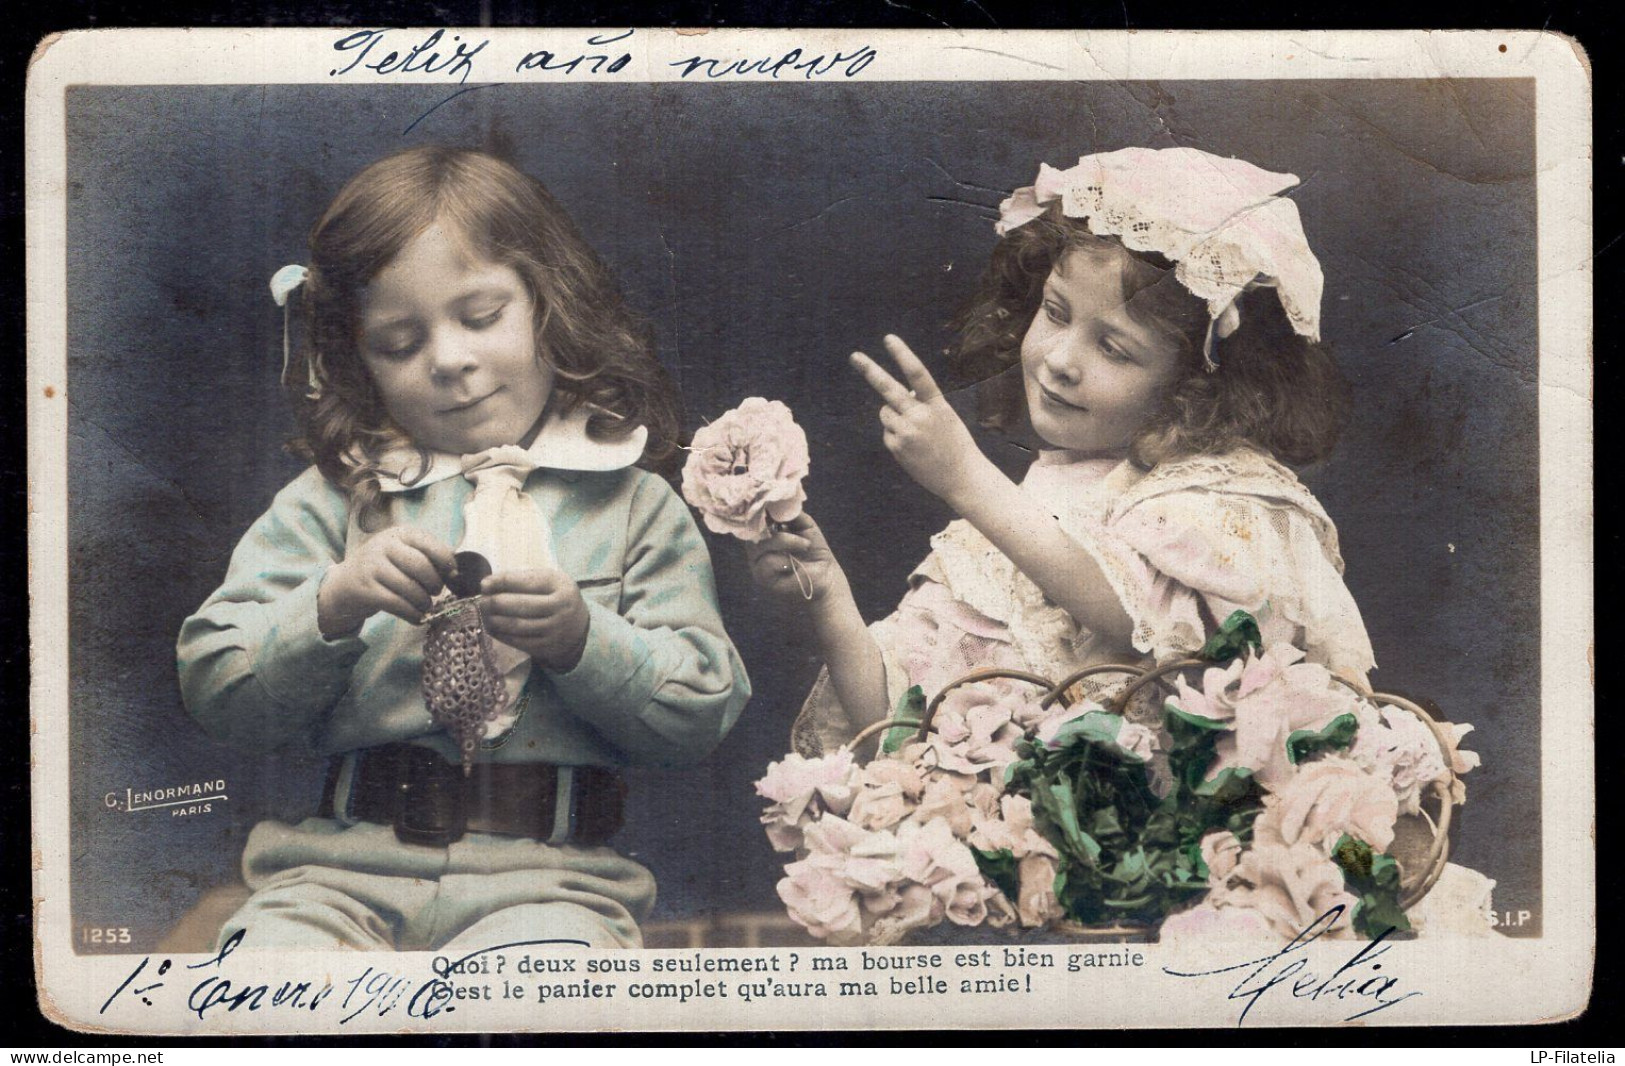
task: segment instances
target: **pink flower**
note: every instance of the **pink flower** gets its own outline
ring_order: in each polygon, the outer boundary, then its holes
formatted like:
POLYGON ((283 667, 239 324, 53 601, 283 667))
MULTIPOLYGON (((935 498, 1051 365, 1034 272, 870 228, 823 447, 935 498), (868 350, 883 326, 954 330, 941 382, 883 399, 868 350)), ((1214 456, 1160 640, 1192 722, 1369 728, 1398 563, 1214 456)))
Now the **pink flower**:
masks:
POLYGON ((1189 686, 1181 676, 1175 679, 1177 695, 1168 701, 1185 713, 1219 722, 1228 722, 1234 718, 1238 702, 1272 682, 1304 657, 1304 652, 1289 644, 1276 644, 1261 654, 1251 650, 1222 667, 1216 666, 1204 670, 1199 688, 1189 686))
POLYGON ((960 775, 936 775, 928 781, 919 804, 912 814, 912 819, 922 824, 939 819, 945 820, 956 837, 963 838, 971 834, 975 812, 970 801, 970 785, 974 780, 960 775))
POLYGON ((1159 940, 1164 943, 1173 943, 1184 940, 1219 941, 1273 941, 1278 935, 1263 914, 1247 907, 1219 906, 1211 901, 1205 901, 1198 906, 1171 914, 1164 920, 1159 931, 1159 940))
POLYGON ((846 881, 826 866, 810 861, 792 862, 786 866, 786 876, 778 882, 777 892, 787 908, 789 916, 813 935, 841 945, 857 944, 862 940, 862 919, 856 894, 846 881))
POLYGON ((908 761, 898 758, 875 759, 862 768, 862 780, 865 785, 873 787, 895 785, 911 801, 919 799, 926 785, 926 777, 919 767, 908 761))
POLYGON ((802 484, 810 463, 806 436, 784 403, 752 396, 714 422, 696 431, 682 477, 683 498, 701 512, 706 526, 716 533, 728 533, 748 541, 766 540, 768 522, 786 522, 800 515, 806 497, 802 484))
POLYGON ((1328 856, 1345 832, 1382 853, 1392 844, 1399 803, 1390 785, 1366 771, 1350 757, 1328 756, 1301 766, 1280 792, 1265 798, 1265 809, 1254 822, 1255 840, 1294 846, 1303 843, 1318 849, 1328 856))
POLYGON ((1201 856, 1209 871, 1209 886, 1220 886, 1235 868, 1242 853, 1241 841, 1232 833, 1220 830, 1207 833, 1199 842, 1201 856))
POLYGON ((1057 856, 1054 846, 1035 830, 1030 800, 1026 797, 1006 793, 1000 799, 1000 811, 994 816, 981 815, 977 818, 967 840, 973 847, 986 851, 1010 850, 1013 857, 1019 860, 1030 854, 1057 856))
POLYGON ((854 769, 851 753, 842 749, 829 756, 807 759, 792 753, 779 762, 770 765, 765 776, 754 785, 759 795, 775 802, 766 808, 760 819, 774 848, 780 851, 794 851, 802 845, 802 832, 808 822, 825 810, 845 814, 850 806, 853 790, 849 780, 854 769))
POLYGON ((877 914, 868 935, 869 943, 880 945, 896 944, 914 930, 938 924, 944 916, 946 907, 926 885, 907 884, 896 892, 888 907, 877 914))
POLYGON ((1276 791, 1290 779, 1295 769, 1289 758, 1286 745, 1291 734, 1299 730, 1320 730, 1341 714, 1354 713, 1362 702, 1356 694, 1332 680, 1329 670, 1317 664, 1299 663, 1272 670, 1265 667, 1268 656, 1248 666, 1267 679, 1250 688, 1245 670, 1238 691, 1245 691, 1233 704, 1233 730, 1221 736, 1216 744, 1217 756, 1209 771, 1210 779, 1228 767, 1251 769, 1263 788, 1276 791))
POLYGON ((1181 711, 1194 716, 1222 722, 1228 721, 1234 716, 1235 688, 1239 683, 1246 663, 1238 657, 1224 667, 1211 667, 1204 670, 1200 688, 1189 685, 1182 676, 1175 676, 1176 695, 1168 702, 1181 711))
POLYGON ((1061 917, 1062 912, 1054 890, 1054 881, 1057 871, 1057 859, 1052 852, 1048 854, 1031 853, 1019 860, 1018 867, 1019 886, 1017 908, 1020 923, 1027 927, 1038 927, 1061 917))
POLYGON ((1446 731, 1449 737, 1449 756, 1453 771, 1459 776, 1451 788, 1451 800, 1456 805, 1464 804, 1466 799, 1465 786, 1459 777, 1480 765, 1480 755, 1475 752, 1462 750, 1459 746, 1466 733, 1473 730, 1474 726, 1469 724, 1446 723, 1446 731))
POLYGON ((1125 720, 1119 731, 1116 741, 1118 747, 1144 761, 1150 761, 1161 747, 1156 732, 1145 725, 1125 720))
POLYGON ((883 830, 895 825, 908 816, 912 808, 900 785, 892 783, 863 788, 854 798, 848 817, 854 823, 868 830, 883 830))
POLYGON ((1017 758, 1014 746, 1024 735, 1022 728, 1013 721, 1014 713, 1027 702, 1007 689, 984 685, 967 685, 952 690, 940 704, 933 719, 931 731, 938 741, 937 764, 944 769, 965 774, 977 774, 990 770, 1001 776, 1005 767, 1017 758))
POLYGON ((1359 731, 1347 754, 1377 777, 1390 783, 1397 796, 1401 813, 1414 815, 1420 810, 1422 793, 1430 785, 1449 776, 1446 761, 1432 730, 1413 714, 1401 708, 1387 707, 1378 708, 1363 702, 1356 712, 1359 720, 1359 731))
POLYGON ((811 858, 827 857, 839 861, 843 860, 851 854, 853 850, 869 836, 868 832, 846 820, 832 814, 827 814, 807 825, 804 831, 804 842, 811 858))
POLYGON ((934 820, 923 825, 915 822, 904 823, 898 830, 900 870, 907 880, 929 887, 935 897, 943 903, 946 919, 960 925, 979 925, 987 916, 987 898, 997 891, 981 874, 974 857, 966 845, 955 837, 946 821, 934 820))
POLYGON ((1001 787, 977 780, 970 788, 968 794, 971 807, 984 818, 994 818, 1000 816, 1005 795, 1001 787))
POLYGON ((1256 912, 1284 942, 1293 939, 1339 905, 1343 908, 1330 925, 1330 931, 1346 931, 1351 925, 1356 899, 1346 891, 1341 870, 1317 848, 1304 844, 1289 846, 1255 840, 1226 880, 1223 888, 1210 894, 1209 901, 1214 907, 1247 909, 1256 912))

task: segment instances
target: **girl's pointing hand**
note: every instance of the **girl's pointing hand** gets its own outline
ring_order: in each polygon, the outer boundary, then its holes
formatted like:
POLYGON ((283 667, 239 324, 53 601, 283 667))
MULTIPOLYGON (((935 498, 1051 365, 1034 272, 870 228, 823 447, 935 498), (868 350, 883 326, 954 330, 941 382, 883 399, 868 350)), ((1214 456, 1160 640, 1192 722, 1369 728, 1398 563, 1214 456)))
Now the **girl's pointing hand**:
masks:
POLYGON ((899 337, 888 335, 884 342, 903 377, 905 386, 864 353, 854 352, 850 361, 885 402, 879 413, 885 446, 917 483, 951 505, 972 486, 978 462, 985 461, 961 418, 953 410, 925 366, 899 337))

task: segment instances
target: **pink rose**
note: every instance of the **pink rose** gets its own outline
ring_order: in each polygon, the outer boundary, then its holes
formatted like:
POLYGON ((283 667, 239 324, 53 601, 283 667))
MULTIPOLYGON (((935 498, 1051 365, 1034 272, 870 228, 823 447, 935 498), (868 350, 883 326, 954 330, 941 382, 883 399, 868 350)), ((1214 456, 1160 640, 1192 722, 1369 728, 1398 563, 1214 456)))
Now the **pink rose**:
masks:
POLYGON ((766 808, 760 819, 774 848, 780 851, 793 851, 802 846, 802 831, 822 810, 845 814, 850 806, 853 790, 849 781, 854 769, 851 753, 843 750, 830 755, 810 760, 794 753, 769 766, 766 775, 754 785, 759 795, 775 802, 766 808))
POLYGON ((1297 663, 1271 672, 1263 683, 1249 689, 1245 671, 1238 688, 1247 691, 1233 703, 1233 730, 1220 736, 1216 746, 1217 756, 1209 771, 1210 778, 1229 767, 1249 768, 1263 787, 1271 791, 1281 788, 1294 772, 1285 744, 1295 730, 1320 730, 1341 714, 1355 713, 1362 701, 1352 691, 1333 681, 1326 667, 1309 663, 1297 663))
POLYGON ((1292 847, 1255 840, 1225 881, 1224 887, 1211 893, 1208 901, 1216 907, 1239 908, 1256 912, 1284 942, 1293 939, 1335 907, 1343 907, 1328 931, 1341 932, 1350 929, 1356 899, 1346 891, 1341 869, 1316 848, 1303 843, 1292 847))
POLYGON ((1024 736, 1022 728, 1013 721, 1014 712, 1026 702, 1008 690, 984 685, 968 685, 952 690, 937 708, 931 731, 938 741, 937 764, 944 769, 965 774, 979 774, 990 769, 1000 776, 1008 764, 1017 759, 1013 746, 1024 736))
POLYGON ((989 915, 988 900, 998 894, 998 889, 987 882, 978 871, 974 876, 967 875, 940 882, 933 887, 933 892, 945 902, 945 916, 949 921, 962 926, 975 926, 983 923, 989 915))
POLYGON ((1039 927, 1062 916, 1062 912, 1054 890, 1054 882, 1058 865, 1052 850, 1050 854, 1031 853, 1019 860, 1018 867, 1019 886, 1017 907, 1020 923, 1027 927, 1039 927))
POLYGON ((999 813, 992 817, 983 814, 978 817, 967 839, 973 847, 986 851, 1010 850, 1013 857, 1019 860, 1030 854, 1038 854, 1057 857, 1054 846, 1035 830, 1030 799, 1016 794, 1005 794, 1000 799, 999 813))
POLYGON ((826 814, 807 825, 804 830, 804 842, 811 858, 826 856, 838 860, 844 860, 869 834, 861 828, 833 814, 826 814))
POLYGON ((855 796, 848 817, 855 824, 867 830, 883 830, 895 825, 908 816, 912 807, 899 784, 890 783, 877 786, 865 787, 855 796))
POLYGON ((810 861, 788 863, 785 877, 778 882, 777 891, 792 920, 806 928, 811 935, 842 945, 850 945, 862 941, 862 920, 856 893, 846 881, 826 866, 810 861))
POLYGON ((984 781, 977 781, 970 788, 968 794, 970 803, 974 811, 979 812, 983 818, 995 818, 1001 815, 1003 801, 1005 797, 1001 786, 990 784, 984 781))
POLYGON ((1349 756, 1380 779, 1388 782, 1397 795, 1401 814, 1417 814, 1421 808, 1422 793, 1430 785, 1449 776, 1445 758, 1431 729, 1414 715, 1400 708, 1390 707, 1379 708, 1363 703, 1357 710, 1359 728, 1354 742, 1348 750, 1349 756))
POLYGON ((1475 752, 1462 750, 1459 746, 1466 733, 1474 729, 1474 725, 1466 724, 1445 723, 1445 727, 1449 740, 1449 756, 1453 770, 1458 778, 1451 787, 1451 801, 1458 806, 1466 802, 1465 786, 1459 777, 1480 765, 1480 755, 1475 752))
POLYGON ((1304 764, 1278 794, 1265 797, 1265 809, 1254 822, 1255 839, 1293 846, 1304 843, 1330 855, 1339 838, 1346 833, 1383 852, 1392 844, 1399 803, 1391 787, 1345 756, 1329 756, 1304 764))
POLYGON ((1163 943, 1173 943, 1188 939, 1205 941, 1273 941, 1278 935, 1261 913, 1245 907, 1217 906, 1209 900, 1195 907, 1171 914, 1164 920, 1159 931, 1159 940, 1163 943))
POLYGON ((894 894, 885 910, 877 912, 868 935, 869 942, 878 945, 897 944, 913 930, 939 924, 945 913, 946 907, 926 885, 907 884, 894 894))
POLYGON ((940 775, 932 778, 927 783, 918 806, 911 815, 912 819, 922 824, 941 819, 947 823, 955 836, 962 838, 971 833, 976 812, 970 804, 970 785, 973 780, 959 775, 940 775))
POLYGON ((918 800, 926 785, 926 777, 919 767, 908 761, 898 758, 875 759, 862 768, 862 780, 865 785, 873 787, 896 785, 910 801, 918 800))
POLYGON ((1242 853, 1241 841, 1232 833, 1220 830, 1207 833, 1199 842, 1201 856, 1209 871, 1209 886, 1220 886, 1235 868, 1242 853))
POLYGON ((1246 664, 1240 657, 1223 667, 1210 667, 1204 670, 1200 687, 1190 686, 1181 675, 1175 677, 1176 695, 1167 702, 1186 714, 1215 721, 1228 722, 1234 715, 1235 688, 1239 683, 1246 664))
POLYGON ((1120 728, 1116 741, 1118 747, 1143 761, 1149 762, 1159 750, 1161 746, 1155 731, 1145 725, 1125 720, 1120 728))
POLYGON ((979 925, 987 916, 987 899, 996 889, 981 875, 974 856, 965 844, 956 838, 945 820, 934 820, 923 825, 915 822, 904 823, 898 830, 900 870, 907 880, 926 886, 943 905, 946 919, 960 925, 979 925))
POLYGON ((806 497, 802 484, 810 463, 806 436, 784 403, 752 396, 714 422, 696 431, 682 477, 683 498, 701 512, 706 526, 714 532, 728 533, 750 542, 767 539, 769 522, 786 522, 800 515, 806 497))

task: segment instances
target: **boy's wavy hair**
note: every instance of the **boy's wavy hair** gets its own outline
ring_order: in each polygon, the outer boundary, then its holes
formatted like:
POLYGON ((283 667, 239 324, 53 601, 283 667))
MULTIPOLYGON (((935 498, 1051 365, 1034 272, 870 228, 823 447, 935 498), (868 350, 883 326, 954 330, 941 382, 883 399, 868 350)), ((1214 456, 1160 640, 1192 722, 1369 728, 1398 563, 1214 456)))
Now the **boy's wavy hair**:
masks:
POLYGON ((293 451, 314 462, 327 478, 345 490, 364 522, 376 518, 380 507, 379 462, 387 449, 411 442, 389 416, 357 348, 364 287, 416 237, 438 221, 450 227, 476 251, 517 271, 533 300, 536 348, 555 371, 553 401, 567 411, 582 403, 592 404, 587 430, 594 439, 622 439, 641 423, 650 430, 641 465, 669 475, 675 464, 679 418, 668 377, 655 356, 648 326, 628 309, 610 273, 557 202, 539 182, 491 155, 470 150, 428 145, 403 151, 368 166, 348 182, 312 229, 309 273, 301 298, 307 339, 302 353, 320 385, 318 396, 300 402, 301 435, 292 442, 293 451))
MULTIPOLYGON (((1130 444, 1129 459, 1146 469, 1164 461, 1206 453, 1221 453, 1249 443, 1292 465, 1307 465, 1330 455, 1347 417, 1347 384, 1325 348, 1294 333, 1274 292, 1260 288, 1239 298, 1240 328, 1214 345, 1215 371, 1204 370, 1201 352, 1209 321, 1206 305, 1175 280, 1172 262, 1157 254, 1128 251, 1138 265, 1123 272, 1124 298, 1131 316, 1176 340, 1182 351, 1179 374, 1159 410, 1130 444)), ((959 336, 950 361, 961 381, 979 383, 978 414, 981 425, 1005 431, 1020 425, 1026 416, 1020 360, 1021 341, 1041 306, 1043 287, 1053 268, 1075 249, 1124 248, 1118 239, 1093 235, 1082 221, 1065 217, 1056 204, 1045 215, 1009 232, 997 244, 976 293, 953 324, 959 336)))

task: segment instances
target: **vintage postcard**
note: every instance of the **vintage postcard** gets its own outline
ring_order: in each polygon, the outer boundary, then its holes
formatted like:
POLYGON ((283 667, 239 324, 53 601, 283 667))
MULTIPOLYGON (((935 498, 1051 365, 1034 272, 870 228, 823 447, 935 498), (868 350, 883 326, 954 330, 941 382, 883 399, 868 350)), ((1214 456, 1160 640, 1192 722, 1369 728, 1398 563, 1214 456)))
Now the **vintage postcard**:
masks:
POLYGON ((28 80, 28 346, 35 954, 41 1011, 80 1031, 182 1035, 521 1031, 1503 1024, 1572 1018, 1589 1003, 1594 953, 1590 76, 1576 43, 1551 33, 677 31, 429 28, 74 32, 42 43, 28 80))

